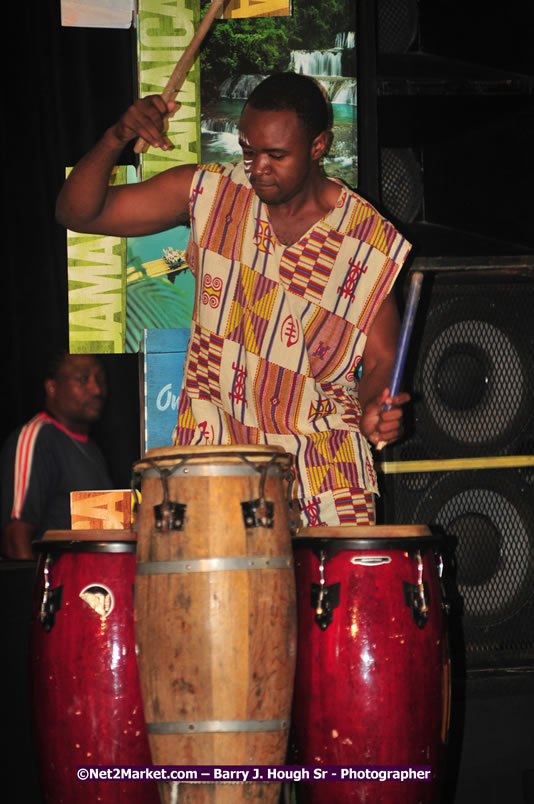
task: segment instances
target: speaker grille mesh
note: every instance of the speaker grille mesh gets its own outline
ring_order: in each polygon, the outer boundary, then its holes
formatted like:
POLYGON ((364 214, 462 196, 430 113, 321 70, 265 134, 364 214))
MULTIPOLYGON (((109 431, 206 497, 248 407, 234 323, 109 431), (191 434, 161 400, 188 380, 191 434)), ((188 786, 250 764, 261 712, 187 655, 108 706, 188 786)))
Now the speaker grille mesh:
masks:
POLYGON ((435 455, 453 457, 494 454, 513 451, 534 419, 534 363, 532 349, 534 338, 530 304, 534 298, 531 286, 525 285, 525 293, 505 287, 474 291, 467 295, 456 293, 432 309, 426 321, 414 379, 415 408, 419 435, 435 455))
MULTIPOLYGON (((475 275, 436 278, 430 297, 423 293, 412 340, 412 349, 404 384, 415 400, 406 421, 407 439, 387 452, 387 460, 404 461, 475 458, 483 465, 486 456, 534 455, 534 277, 511 281, 504 271, 475 275)), ((453 611, 454 635, 461 634, 462 654, 469 669, 534 666, 534 468, 512 467, 498 470, 481 469, 446 472, 427 471, 381 476, 380 522, 400 524, 427 524, 441 532, 450 552, 446 566, 453 611)))
POLYGON ((485 470, 438 473, 402 474, 389 478, 386 493, 394 492, 396 500, 396 524, 427 524, 442 535, 446 558, 445 573, 449 586, 454 588, 453 611, 461 618, 467 663, 471 668, 492 665, 511 666, 518 662, 534 664, 534 492, 521 469, 497 471, 485 470))
POLYGON ((378 0, 377 7, 378 44, 379 52, 386 53, 403 53, 407 51, 415 39, 418 28, 418 7, 417 0, 378 0))
POLYGON ((421 166, 412 149, 382 148, 380 153, 381 187, 381 199, 386 211, 400 221, 408 223, 416 219, 422 205, 424 193, 421 166))

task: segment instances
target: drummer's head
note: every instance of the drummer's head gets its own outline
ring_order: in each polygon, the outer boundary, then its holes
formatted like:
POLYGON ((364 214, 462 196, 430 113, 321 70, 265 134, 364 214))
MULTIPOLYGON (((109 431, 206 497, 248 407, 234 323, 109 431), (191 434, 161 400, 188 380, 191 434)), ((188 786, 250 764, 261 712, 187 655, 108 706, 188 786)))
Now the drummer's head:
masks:
POLYGON ((328 104, 320 87, 313 79, 294 73, 281 73, 264 80, 251 94, 242 112, 239 125, 239 142, 243 155, 243 168, 252 188, 260 199, 270 207, 290 204, 297 200, 317 196, 318 186, 323 180, 322 160, 328 151, 331 139, 328 104))
POLYGON ((308 76, 292 72, 273 74, 259 83, 251 93, 244 107, 243 112, 248 107, 262 111, 280 111, 289 110, 294 111, 305 131, 310 143, 320 134, 324 132, 330 132, 332 125, 332 116, 331 107, 324 89, 316 80, 308 76))
POLYGON ((63 350, 54 355, 48 365, 45 380, 45 402, 47 410, 59 423, 74 433, 86 434, 90 424, 100 418, 107 393, 107 383, 105 369, 97 356, 86 354, 71 354, 63 350))

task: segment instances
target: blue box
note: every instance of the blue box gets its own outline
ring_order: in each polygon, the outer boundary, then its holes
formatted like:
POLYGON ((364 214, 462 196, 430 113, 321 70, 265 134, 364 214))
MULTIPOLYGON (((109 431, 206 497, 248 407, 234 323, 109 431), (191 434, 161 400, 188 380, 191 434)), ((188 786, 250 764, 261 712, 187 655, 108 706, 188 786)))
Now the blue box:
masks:
POLYGON ((177 408, 183 373, 185 358, 190 332, 189 328, 175 328, 171 329, 145 329, 143 347, 143 418, 142 427, 144 452, 155 447, 168 446, 172 444, 172 434, 177 422, 177 408))

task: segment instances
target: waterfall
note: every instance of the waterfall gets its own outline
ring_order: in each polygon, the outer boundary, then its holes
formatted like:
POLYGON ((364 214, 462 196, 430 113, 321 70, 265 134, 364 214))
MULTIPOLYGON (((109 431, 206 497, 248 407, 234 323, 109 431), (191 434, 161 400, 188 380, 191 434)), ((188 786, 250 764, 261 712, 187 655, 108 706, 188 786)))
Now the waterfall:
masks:
POLYGON ((339 32, 335 38, 335 47, 326 50, 316 51, 306 51, 300 50, 292 52, 292 68, 296 73, 301 73, 315 77, 323 86, 333 104, 339 104, 356 105, 356 79, 342 76, 342 54, 345 49, 355 49, 355 32, 339 32))
POLYGON ((355 79, 346 78, 341 81, 342 82, 336 81, 329 93, 331 103, 336 104, 343 104, 355 106, 357 105, 357 84, 355 79))
POLYGON ((336 34, 335 46, 336 48, 349 49, 355 49, 355 32, 351 32, 344 32, 336 34))
POLYGON ((236 138, 239 134, 237 122, 224 118, 204 118, 203 116, 201 123, 202 132, 211 133, 222 133, 234 135, 236 138))
POLYGON ((293 67, 295 72, 313 76, 341 76, 341 50, 336 50, 332 49, 327 51, 293 51, 292 56, 293 67))
MULTIPOLYGON (((350 31, 337 33, 332 46, 325 50, 312 51, 298 50, 291 54, 291 70, 312 76, 322 85, 335 109, 336 131, 333 148, 326 161, 334 166, 333 173, 344 178, 350 184, 354 184, 356 157, 354 151, 354 137, 353 130, 357 103, 355 78, 343 76, 343 51, 355 49, 355 33, 350 31)), ((204 111, 201 123, 203 160, 217 162, 237 161, 242 157, 238 141, 238 123, 243 103, 250 95, 253 90, 266 76, 244 74, 230 76, 221 83, 218 96, 204 111)))
POLYGON ((267 76, 261 75, 245 75, 234 76, 226 79, 222 82, 220 89, 221 97, 247 100, 254 88, 267 76))

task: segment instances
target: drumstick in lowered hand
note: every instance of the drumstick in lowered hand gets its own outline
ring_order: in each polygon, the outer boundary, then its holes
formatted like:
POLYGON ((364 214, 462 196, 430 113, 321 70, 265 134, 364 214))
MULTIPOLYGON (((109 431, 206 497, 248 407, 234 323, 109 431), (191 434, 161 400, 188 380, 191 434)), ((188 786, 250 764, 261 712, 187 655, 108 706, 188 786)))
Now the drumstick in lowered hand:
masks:
MULTIPOLYGON (((412 331, 421 291, 423 276, 422 271, 414 271, 411 275, 409 292, 403 319, 389 386, 391 398, 398 393, 412 331)), ((380 441, 376 446, 376 450, 381 450, 386 445, 386 441, 380 441)), ((391 409, 392 405, 386 405, 384 409, 391 409)))
MULTIPOLYGON (((178 61, 163 91, 162 90, 161 96, 166 103, 173 99, 183 83, 187 74, 193 63, 197 51, 223 5, 226 0, 212 0, 210 7, 201 21, 198 28, 189 44, 178 61)), ((148 148, 148 144, 141 136, 137 141, 134 147, 135 153, 144 153, 148 148)))

